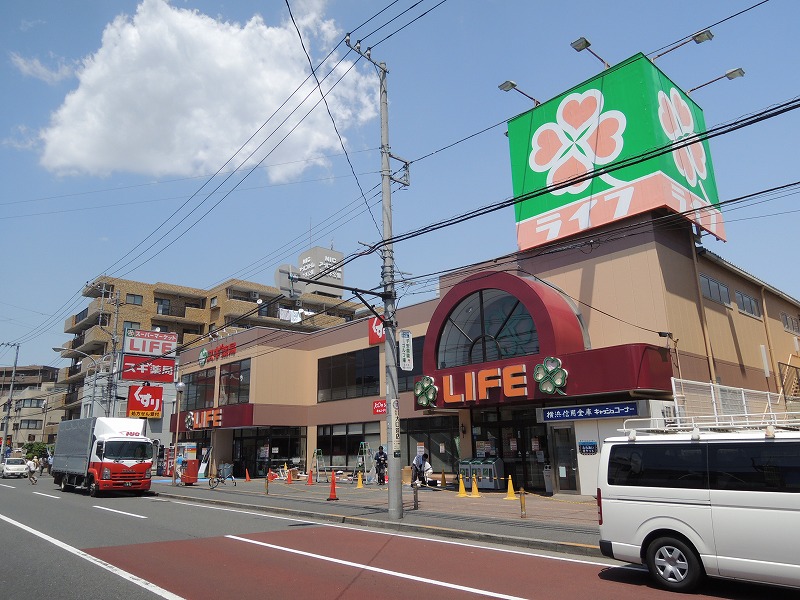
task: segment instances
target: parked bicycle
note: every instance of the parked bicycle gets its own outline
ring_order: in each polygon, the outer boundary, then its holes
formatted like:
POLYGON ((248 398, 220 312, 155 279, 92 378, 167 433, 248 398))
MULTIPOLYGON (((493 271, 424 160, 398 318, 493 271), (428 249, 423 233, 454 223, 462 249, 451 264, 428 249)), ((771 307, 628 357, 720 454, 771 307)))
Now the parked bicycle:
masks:
POLYGON ((215 476, 208 479, 208 482, 211 489, 215 488, 221 483, 226 486, 228 480, 232 481, 234 486, 236 486, 236 481, 232 473, 233 464, 221 463, 215 476))

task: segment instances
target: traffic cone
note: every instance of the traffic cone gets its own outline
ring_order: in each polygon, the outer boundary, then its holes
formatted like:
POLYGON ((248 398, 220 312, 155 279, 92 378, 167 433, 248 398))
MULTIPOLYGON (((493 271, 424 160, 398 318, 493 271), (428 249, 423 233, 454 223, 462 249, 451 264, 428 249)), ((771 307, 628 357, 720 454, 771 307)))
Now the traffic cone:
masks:
POLYGON ((442 471, 441 482, 441 489, 445 489, 446 485, 446 478, 444 470, 442 471))
POLYGON ((459 474, 459 491, 457 495, 457 497, 466 497, 468 496, 466 492, 463 478, 463 474, 459 474))
POLYGON ((478 492, 477 479, 475 474, 473 474, 472 477, 472 488, 470 496, 474 498, 481 497, 480 493, 478 492))
POLYGON ((292 484, 293 482, 292 477, 291 470, 287 470, 287 475, 286 484, 292 484))
POLYGON ((508 500, 516 500, 516 497, 514 491, 512 480, 512 476, 510 474, 508 477, 508 487, 507 496, 503 499, 508 500))
POLYGON ((271 471, 271 467, 268 471, 268 480, 270 481, 274 481, 278 477, 275 473, 271 471))
POLYGON ((250 482, 251 480, 249 473, 249 471, 246 467, 246 476, 245 480, 246 482, 250 482))
POLYGON ((306 485, 313 485, 313 470, 309 470, 307 478, 307 482, 306 485))
POLYGON ((334 501, 338 500, 338 497, 336 497, 336 491, 335 487, 336 477, 335 473, 332 473, 331 481, 330 494, 328 499, 326 500, 330 501, 334 501))
POLYGON ((357 489, 363 489, 363 481, 362 474, 359 470, 358 474, 357 483, 357 489))

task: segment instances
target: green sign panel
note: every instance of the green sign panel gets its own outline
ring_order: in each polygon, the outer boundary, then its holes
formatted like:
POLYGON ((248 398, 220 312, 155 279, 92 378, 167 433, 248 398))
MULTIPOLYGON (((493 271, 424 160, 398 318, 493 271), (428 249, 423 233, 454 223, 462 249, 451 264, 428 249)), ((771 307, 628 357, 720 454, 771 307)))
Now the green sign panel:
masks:
POLYGON ((509 121, 508 126, 514 196, 535 194, 515 206, 518 240, 520 250, 541 245, 634 215, 663 207, 682 213, 689 211, 686 217, 720 239, 724 239, 724 224, 717 205, 719 201, 707 141, 698 142, 646 160, 638 160, 642 154, 679 143, 689 137, 705 131, 705 121, 701 109, 642 54, 638 54, 555 98, 509 121), (591 173, 604 167, 610 171, 591 177, 591 173), (626 161, 627 167, 612 170, 621 161, 626 161))

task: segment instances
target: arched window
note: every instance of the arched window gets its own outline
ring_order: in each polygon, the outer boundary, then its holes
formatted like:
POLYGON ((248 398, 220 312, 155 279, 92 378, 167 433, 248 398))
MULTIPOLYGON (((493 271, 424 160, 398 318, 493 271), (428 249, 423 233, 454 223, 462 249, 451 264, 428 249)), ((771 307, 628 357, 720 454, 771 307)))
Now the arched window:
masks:
POLYGON ((484 289, 473 293, 466 297, 452 310, 442 330, 438 347, 437 368, 441 369, 539 353, 538 335, 532 316, 519 299, 500 289, 484 289))

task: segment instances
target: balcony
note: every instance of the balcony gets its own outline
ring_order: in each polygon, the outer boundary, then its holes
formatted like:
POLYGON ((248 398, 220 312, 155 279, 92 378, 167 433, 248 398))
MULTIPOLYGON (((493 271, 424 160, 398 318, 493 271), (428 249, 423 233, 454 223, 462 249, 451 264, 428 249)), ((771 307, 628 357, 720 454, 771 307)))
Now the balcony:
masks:
POLYGON ((100 308, 103 303, 108 304, 108 300, 101 298, 95 298, 86 309, 66 319, 64 326, 64 333, 78 333, 98 323, 101 312, 100 308))
POLYGON ((193 307, 174 307, 166 308, 162 306, 157 306, 156 314, 152 318, 153 321, 159 321, 186 324, 205 324, 207 321, 207 313, 205 309, 193 307))

